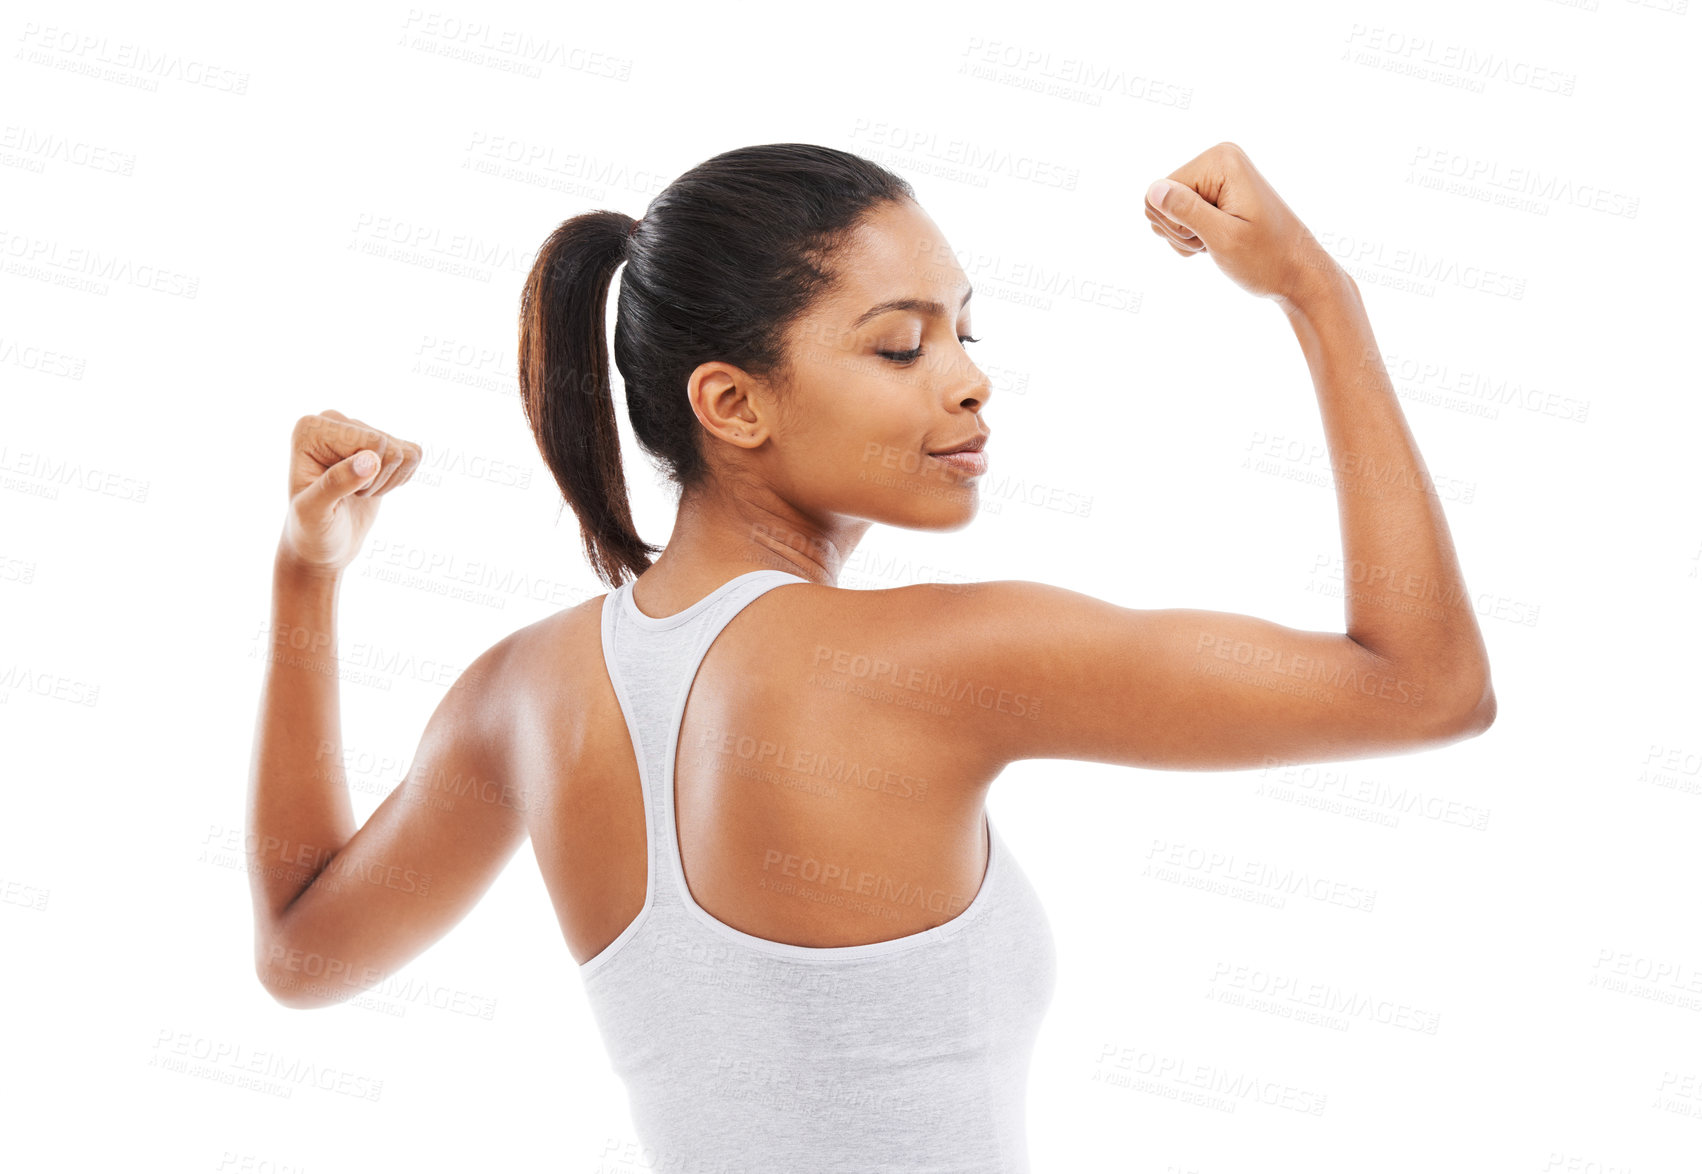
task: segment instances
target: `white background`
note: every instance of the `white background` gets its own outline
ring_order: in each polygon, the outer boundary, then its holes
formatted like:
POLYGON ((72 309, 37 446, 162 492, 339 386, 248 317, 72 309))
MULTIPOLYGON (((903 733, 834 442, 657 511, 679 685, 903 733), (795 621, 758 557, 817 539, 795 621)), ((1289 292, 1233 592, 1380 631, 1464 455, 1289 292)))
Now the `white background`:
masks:
MULTIPOLYGON (((333 407, 424 445, 427 467, 386 506, 342 593, 344 735, 361 819, 397 784, 452 674, 511 630, 600 592, 512 393, 518 288, 536 247, 560 220, 597 207, 637 214, 674 175, 741 144, 805 140, 863 153, 910 178, 976 287, 974 355, 992 377, 993 464, 976 524, 951 535, 874 530, 843 586, 986 578, 1040 579, 1130 606, 1223 608, 1314 630, 1342 630, 1338 523, 1309 372, 1281 312, 1154 238, 1141 211, 1145 187, 1218 141, 1235 140, 1358 282, 1411 427, 1437 484, 1491 655, 1500 718, 1484 737, 1427 753, 1290 771, 1167 773, 1052 761, 1018 763, 994 788, 988 808, 1048 906, 1059 948, 1059 986, 1035 1055, 1029 1110, 1035 1171, 1695 1171, 1702 1163, 1702 945, 1695 904, 1702 761, 1696 665, 1702 540, 1696 484, 1695 14, 1662 2, 1210 6, 752 5, 294 5, 264 10, 62 3, 7 6, 1 143, 0 720, 8 794, 0 841, 8 1167, 214 1171, 646 1170, 528 847, 465 922, 365 1003, 306 1013, 276 1006, 255 981, 240 835, 290 427, 297 416, 333 407), (375 1101, 298 1083, 287 1098, 224 1083, 262 1052, 380 1091, 375 1101), (1285 890, 1283 877, 1376 894, 1368 911, 1285 890), (469 241, 487 260, 468 275, 435 268, 469 241), (466 572, 510 586, 458 597, 466 572), (1147 866, 1175 851, 1191 862, 1162 878, 1147 866)), ((665 541, 670 498, 627 437, 641 533, 665 541)))

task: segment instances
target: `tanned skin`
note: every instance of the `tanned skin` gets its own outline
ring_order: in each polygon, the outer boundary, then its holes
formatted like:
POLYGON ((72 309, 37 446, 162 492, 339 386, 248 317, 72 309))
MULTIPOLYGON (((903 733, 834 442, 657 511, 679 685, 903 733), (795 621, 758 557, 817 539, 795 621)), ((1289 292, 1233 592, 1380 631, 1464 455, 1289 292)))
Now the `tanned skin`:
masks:
MULTIPOLYGON (((950 532, 974 520, 979 477, 928 455, 990 432, 990 381, 969 357, 971 287, 935 223, 912 202, 880 206, 858 229, 832 290, 792 332, 793 382, 781 390, 728 363, 704 362, 686 386, 714 477, 684 498, 668 548, 634 583, 633 603, 649 616, 673 615, 742 573, 775 566, 808 580, 772 588, 734 617, 708 650, 688 698, 675 766, 680 848, 691 897, 719 920, 754 936, 806 946, 852 945, 910 935, 953 918, 976 896, 988 861, 983 798, 1007 763, 1054 757, 1166 770, 1218 770, 1407 753, 1482 733, 1496 714, 1486 652, 1440 505, 1384 368, 1358 289, 1234 143, 1219 143, 1173 172, 1161 206, 1144 205, 1153 232, 1181 258, 1205 254, 1241 290, 1274 301, 1292 328, 1312 377, 1335 476, 1345 564, 1371 570, 1347 585, 1344 632, 1302 631, 1250 616, 1194 609, 1132 609, 1046 583, 1016 580, 840 590, 838 574, 871 523, 950 532), (770 882, 787 856, 903 880, 944 900, 878 910, 806 900, 770 882), (893 298, 925 304, 865 316, 893 298), (857 774, 823 773, 819 764, 850 762, 857 774)), ((420 464, 420 446, 332 410, 299 419, 293 433, 288 508, 274 563, 272 626, 247 798, 257 975, 278 1002, 303 1009, 340 1003, 406 965, 463 918, 529 838, 575 961, 592 960, 640 913, 646 893, 646 833, 636 758, 601 656, 602 596, 508 634, 472 662, 432 713, 404 782, 358 827, 343 772, 336 652, 338 591, 386 496, 406 485, 420 464), (362 453, 377 454, 375 473, 356 467, 362 453)), ((1060 793, 1057 819, 1081 817, 1060 793)))

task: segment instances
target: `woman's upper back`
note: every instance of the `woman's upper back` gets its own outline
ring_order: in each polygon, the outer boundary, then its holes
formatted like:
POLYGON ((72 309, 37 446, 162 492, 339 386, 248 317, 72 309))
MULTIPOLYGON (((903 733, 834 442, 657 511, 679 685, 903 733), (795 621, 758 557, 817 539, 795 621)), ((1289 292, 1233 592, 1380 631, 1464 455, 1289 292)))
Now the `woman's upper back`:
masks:
MULTIPOLYGON (((676 771, 677 842, 693 898, 719 921, 758 938, 806 946, 845 946, 902 937, 948 921, 974 899, 989 861, 981 802, 998 771, 975 753, 977 725, 963 700, 909 686, 905 632, 881 616, 880 593, 843 591, 784 576, 728 616, 700 661, 679 725, 676 771), (906 902, 844 904, 809 900, 781 883, 819 865, 839 876, 868 874, 905 885, 906 902)), ((555 676, 527 682, 535 712, 516 731, 529 791, 542 797, 529 819, 535 849, 572 954, 581 965, 599 954, 638 915, 646 894, 646 841, 637 754, 605 657, 604 628, 609 607, 624 608, 622 633, 666 649, 691 638, 690 616, 734 588, 737 580, 669 617, 646 617, 632 599, 631 584, 562 613, 538 630, 538 656, 528 657, 532 673, 555 676)))

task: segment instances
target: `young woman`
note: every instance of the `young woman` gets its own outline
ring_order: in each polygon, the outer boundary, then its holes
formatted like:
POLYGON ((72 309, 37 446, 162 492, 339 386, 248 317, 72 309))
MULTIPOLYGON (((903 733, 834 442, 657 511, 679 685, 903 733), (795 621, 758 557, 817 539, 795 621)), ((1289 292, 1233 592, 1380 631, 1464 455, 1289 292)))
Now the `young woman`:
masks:
POLYGON ((642 220, 602 210, 568 219, 545 241, 523 290, 519 369, 524 412, 609 593, 513 632, 478 657, 433 713, 405 782, 357 829, 344 782, 334 659, 336 593, 386 494, 409 481, 421 448, 333 410, 296 423, 289 509, 275 562, 274 631, 249 790, 257 971, 267 991, 291 1008, 333 1005, 405 965, 457 923, 529 837, 642 1140, 663 1169, 1026 1171, 1024 1108, 1029 1055, 1053 989, 1054 947, 1046 915, 983 805, 1006 763, 1040 757, 1200 771, 1400 753, 1481 733, 1495 716, 1487 659, 1439 504, 1389 383, 1356 287, 1233 143, 1218 144, 1153 185, 1145 210, 1154 232, 1182 257, 1206 252, 1235 284, 1282 307, 1310 367, 1335 468, 1345 560, 1388 588, 1348 592, 1346 633, 1300 631, 1248 616, 1189 609, 1136 610, 1030 580, 840 590, 838 573, 872 523, 948 532, 971 522, 988 453, 990 382, 970 358, 971 288, 946 241, 901 178, 855 155, 800 143, 735 149, 693 168, 656 197, 642 220), (665 551, 642 542, 630 517, 603 334, 607 289, 623 263, 613 347, 635 436, 680 489, 678 518, 665 551))

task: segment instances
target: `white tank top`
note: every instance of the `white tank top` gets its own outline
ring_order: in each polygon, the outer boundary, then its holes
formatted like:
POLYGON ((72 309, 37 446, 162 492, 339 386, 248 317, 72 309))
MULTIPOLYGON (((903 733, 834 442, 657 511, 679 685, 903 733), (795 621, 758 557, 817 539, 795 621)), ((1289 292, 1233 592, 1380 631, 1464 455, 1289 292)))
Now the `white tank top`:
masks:
POLYGON ((913 1174, 1027 1174, 1026 1097, 1030 1055, 1055 986, 1055 951, 1050 923, 1026 875, 987 820, 989 861, 979 892, 957 916, 932 928, 894 940, 838 947, 807 947, 751 936, 712 917, 690 896, 678 850, 672 768, 688 691, 712 639, 746 604, 773 587, 807 580, 788 572, 765 568, 739 576, 678 614, 649 618, 631 601, 631 580, 606 596, 601 620, 603 656, 634 744, 645 801, 648 860, 646 901, 635 919, 580 971, 611 1065, 623 1082, 647 1169, 694 1174, 814 1174, 891 1171, 913 1174))

